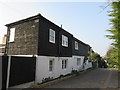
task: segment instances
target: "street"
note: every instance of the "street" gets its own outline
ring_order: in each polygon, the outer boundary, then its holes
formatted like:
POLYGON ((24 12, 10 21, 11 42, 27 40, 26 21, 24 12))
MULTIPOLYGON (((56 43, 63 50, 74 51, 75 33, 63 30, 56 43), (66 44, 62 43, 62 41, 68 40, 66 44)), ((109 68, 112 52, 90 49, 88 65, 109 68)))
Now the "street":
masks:
POLYGON ((50 86, 46 87, 47 88, 118 88, 118 71, 114 69, 98 68, 99 69, 89 70, 82 73, 79 74, 81 75, 74 77, 70 78, 66 80, 62 81, 50 86))

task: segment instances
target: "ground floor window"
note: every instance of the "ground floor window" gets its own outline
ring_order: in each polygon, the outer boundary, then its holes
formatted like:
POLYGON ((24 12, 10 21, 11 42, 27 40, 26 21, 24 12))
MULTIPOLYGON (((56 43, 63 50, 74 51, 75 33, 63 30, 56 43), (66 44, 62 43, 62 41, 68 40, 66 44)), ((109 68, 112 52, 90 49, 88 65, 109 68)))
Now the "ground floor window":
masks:
POLYGON ((81 65, 81 58, 77 58, 77 66, 81 65))
POLYGON ((62 62, 62 69, 66 69, 67 67, 67 63, 68 59, 63 59, 62 62))
POLYGON ((50 59, 49 62, 49 71, 53 71, 53 65, 54 59, 50 59))

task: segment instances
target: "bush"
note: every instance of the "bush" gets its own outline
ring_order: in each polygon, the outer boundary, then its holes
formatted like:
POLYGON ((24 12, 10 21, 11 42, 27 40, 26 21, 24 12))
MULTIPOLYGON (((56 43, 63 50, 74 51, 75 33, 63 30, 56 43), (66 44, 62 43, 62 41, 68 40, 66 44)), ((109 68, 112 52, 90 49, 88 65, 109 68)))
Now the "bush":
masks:
POLYGON ((58 78, 61 78, 65 76, 61 74, 58 78))
POLYGON ((76 70, 73 70, 72 69, 71 74, 75 74, 77 77, 79 74, 80 73, 76 70))
POLYGON ((53 77, 49 77, 47 78, 43 78, 42 83, 43 83, 53 80, 53 77))

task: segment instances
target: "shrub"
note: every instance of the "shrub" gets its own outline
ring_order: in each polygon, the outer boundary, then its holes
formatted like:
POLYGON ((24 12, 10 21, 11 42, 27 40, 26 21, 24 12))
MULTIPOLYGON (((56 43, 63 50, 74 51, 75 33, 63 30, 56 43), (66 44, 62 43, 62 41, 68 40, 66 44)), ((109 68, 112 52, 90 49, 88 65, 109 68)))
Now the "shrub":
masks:
POLYGON ((47 78, 43 78, 42 83, 43 83, 53 80, 53 77, 49 77, 47 78))
POLYGON ((77 77, 79 74, 80 73, 76 70, 73 70, 72 69, 71 74, 75 74, 77 77))

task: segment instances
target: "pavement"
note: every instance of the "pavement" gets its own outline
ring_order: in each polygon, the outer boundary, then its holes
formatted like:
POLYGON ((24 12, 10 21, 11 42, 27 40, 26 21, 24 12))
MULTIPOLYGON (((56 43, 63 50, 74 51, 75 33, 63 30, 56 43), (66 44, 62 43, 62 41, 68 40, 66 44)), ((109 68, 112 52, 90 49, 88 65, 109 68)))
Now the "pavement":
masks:
POLYGON ((114 69, 101 68, 97 68, 99 69, 89 70, 83 73, 80 73, 79 76, 73 77, 66 80, 61 81, 53 85, 46 87, 44 88, 102 88, 100 89, 109 88, 116 89, 118 90, 118 70, 114 69))
POLYGON ((35 82, 36 81, 31 81, 33 82, 30 82, 18 85, 10 87, 8 88, 12 90, 13 89, 14 90, 14 88, 29 88, 31 84, 34 84, 35 82))

